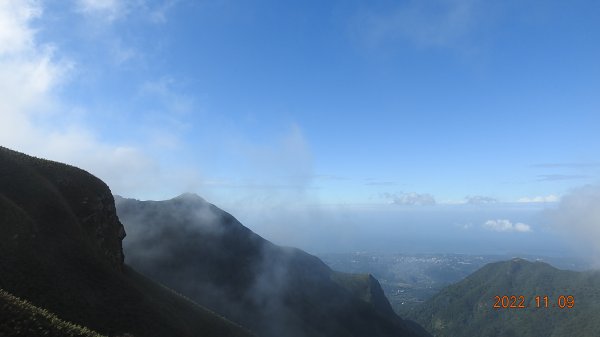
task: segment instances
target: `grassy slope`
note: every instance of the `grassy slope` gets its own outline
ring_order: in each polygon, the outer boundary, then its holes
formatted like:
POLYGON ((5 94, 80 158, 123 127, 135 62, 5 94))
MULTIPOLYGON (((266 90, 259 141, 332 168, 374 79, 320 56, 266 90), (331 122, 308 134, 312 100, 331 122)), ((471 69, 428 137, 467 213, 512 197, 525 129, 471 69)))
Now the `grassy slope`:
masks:
POLYGON ((564 337, 575 336, 595 336, 600 330, 600 272, 578 272, 559 270, 545 263, 515 259, 510 261, 488 264, 462 281, 446 288, 429 300, 409 313, 409 317, 414 319, 436 336, 518 336, 522 337, 533 336, 564 337), (493 309, 495 295, 523 295, 526 299, 526 309, 493 309), (552 306, 560 295, 572 295, 575 299, 575 307, 571 309, 562 309, 552 306), (535 295, 549 296, 551 301, 549 308, 535 308, 535 295))
POLYGON ((392 319, 397 316, 386 297, 378 281, 370 274, 353 274, 334 271, 331 277, 334 282, 338 284, 358 298, 372 305, 383 315, 392 319))
POLYGON ((24 336, 22 337, 35 336, 62 337, 106 337, 90 329, 63 320, 46 310, 35 306, 27 301, 20 299, 5 291, 0 288, 0 336, 24 336))
MULTIPOLYGON (((111 209, 99 211, 88 207, 84 199, 113 198, 104 183, 86 172, 64 164, 37 159, 0 147, 0 257, 0 287, 43 308, 47 309, 65 319, 109 335, 128 333, 139 336, 249 336, 245 330, 205 309, 201 308, 144 278, 127 267, 123 269, 115 265, 119 258, 104 252, 114 252, 118 227, 102 229, 108 237, 97 238, 96 228, 90 227, 91 222, 82 220, 98 216, 101 221, 111 209)), ((116 214, 108 214, 107 219, 116 218, 116 214)))
MULTIPOLYGON (((374 278, 371 274, 353 274, 334 271, 331 276, 333 281, 341 286, 358 298, 372 305, 376 308, 379 313, 393 320, 398 318, 385 294, 378 280, 374 278)), ((421 326, 415 322, 405 318, 403 321, 404 328, 410 331, 415 335, 420 336, 427 336, 430 334, 421 326)))

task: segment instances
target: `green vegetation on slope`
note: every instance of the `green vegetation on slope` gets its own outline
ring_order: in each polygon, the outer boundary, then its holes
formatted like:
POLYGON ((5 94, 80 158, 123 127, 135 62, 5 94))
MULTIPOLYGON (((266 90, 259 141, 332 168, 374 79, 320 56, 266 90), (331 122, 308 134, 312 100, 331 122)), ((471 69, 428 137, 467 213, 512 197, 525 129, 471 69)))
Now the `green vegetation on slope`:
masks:
POLYGON ((550 337, 596 336, 600 330, 600 272, 579 272, 560 270, 542 262, 530 262, 520 259, 488 264, 462 281, 446 288, 432 298, 408 313, 408 316, 421 324, 435 336, 469 337, 474 336, 491 337, 496 336, 508 337, 512 336, 527 337, 545 336, 550 337), (511 308, 494 309, 495 296, 513 296, 524 296, 524 309, 511 308), (572 309, 558 307, 559 296, 574 296, 575 305, 572 309), (536 296, 541 296, 542 307, 537 309, 536 296), (543 296, 549 296, 549 307, 545 308, 543 296))
POLYGON ((63 337, 106 337, 98 333, 82 326, 65 321, 45 309, 39 308, 26 301, 16 297, 0 288, 0 336, 12 336, 16 337, 21 336, 25 337, 34 336, 63 337))
POLYGON ((379 312, 389 317, 392 317, 396 315, 386 297, 378 281, 370 274, 353 274, 334 271, 331 277, 333 281, 341 286, 358 298, 373 305, 379 312))

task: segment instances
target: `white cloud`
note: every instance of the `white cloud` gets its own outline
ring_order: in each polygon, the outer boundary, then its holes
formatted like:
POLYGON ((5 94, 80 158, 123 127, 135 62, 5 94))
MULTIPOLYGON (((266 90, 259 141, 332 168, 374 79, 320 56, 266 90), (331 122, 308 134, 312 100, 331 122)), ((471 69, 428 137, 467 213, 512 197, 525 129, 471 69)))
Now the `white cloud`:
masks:
POLYGON ((32 141, 29 137, 35 127, 31 120, 34 116, 49 112, 55 104, 53 92, 63 81, 71 66, 68 62, 56 60, 52 46, 48 44, 37 44, 35 40, 35 32, 31 27, 31 22, 42 15, 42 9, 36 1, 7 0, 0 3, 0 143, 9 145, 13 142, 27 142, 32 141))
POLYGON ((152 24, 162 24, 167 22, 169 11, 178 4, 179 0, 150 1, 146 0, 75 0, 76 11, 83 17, 82 26, 77 28, 82 36, 99 46, 98 50, 102 55, 98 54, 96 63, 111 61, 113 66, 119 66, 126 65, 130 67, 150 66, 146 58, 147 54, 140 45, 140 40, 130 34, 123 34, 122 25, 130 21, 139 21, 152 24))
POLYGON ((42 9, 36 1, 8 0, 0 2, 0 109, 1 113, 0 134, 4 141, 11 136, 19 136, 13 130, 17 128, 23 131, 31 126, 27 124, 29 114, 47 105, 52 91, 61 81, 68 67, 54 59, 54 49, 49 45, 40 45, 35 42, 35 32, 31 27, 31 22, 42 15, 42 9))
POLYGON ((516 223, 514 226, 514 230, 518 232, 530 232, 531 230, 530 226, 526 224, 522 223, 516 223))
POLYGON ((77 0, 78 9, 85 14, 101 17, 110 21, 120 18, 126 14, 127 6, 127 0, 77 0))
POLYGON ((532 231, 530 226, 526 224, 522 223, 517 223, 513 224, 510 220, 504 219, 498 219, 496 220, 488 220, 483 224, 483 228, 494 231, 501 232, 530 232, 532 231))
POLYGON ((517 202, 522 203, 550 203, 557 202, 561 199, 556 195, 552 194, 544 196, 527 197, 523 197, 518 199, 517 202))
POLYGON ((149 16, 151 21, 155 23, 164 23, 167 21, 167 17, 168 11, 176 5, 179 1, 180 0, 167 0, 157 6, 149 11, 149 16))
POLYGON ((372 44, 378 44, 390 40, 406 39, 422 47, 446 47, 454 45, 466 36, 473 28, 476 18, 478 0, 450 0, 422 1, 412 0, 414 1, 403 2, 395 8, 389 8, 384 12, 370 12, 362 16, 360 29, 367 41, 372 44))
POLYGON ((146 0, 76 0, 76 6, 80 13, 110 23, 116 20, 120 20, 130 15, 140 15, 144 17, 150 22, 157 24, 167 23, 168 13, 180 0, 174 0, 154 1, 150 2, 146 0))
POLYGON ((27 25, 29 21, 38 17, 41 15, 41 8, 36 1, 16 0, 5 0, 0 3, 0 54, 4 57, 30 49, 33 45, 33 30, 27 25))
MULTIPOLYGON (((163 191, 166 186, 178 192, 185 189, 190 180, 197 180, 194 174, 165 171, 139 146, 106 142, 93 132, 93 127, 77 120, 79 112, 61 99, 60 87, 69 80, 75 63, 59 58, 60 51, 50 44, 39 42, 32 24, 44 14, 39 1, 3 0, 0 3, 0 145, 40 157, 69 163, 87 170, 105 180, 114 192, 132 196, 148 195, 152 192, 163 191)), ((104 6, 111 6, 108 1, 104 6)), ((89 2, 90 7, 95 5, 89 2)))
POLYGON ((397 194, 383 193, 381 196, 386 199, 390 199, 392 204, 399 205, 421 206, 428 205, 435 205, 436 201, 434 197, 430 194, 421 194, 413 192, 408 193, 403 193, 397 194))
POLYGON ((571 241, 575 247, 579 248, 590 247, 598 264, 600 261, 600 186, 596 185, 588 185, 576 189, 563 196, 557 206, 553 209, 544 211, 543 216, 546 222, 554 228, 563 232, 565 238, 571 241))
POLYGON ((8 102, 22 106, 29 104, 32 96, 46 93, 59 78, 63 70, 61 66, 53 60, 53 49, 51 45, 36 45, 35 40, 35 32, 30 26, 31 22, 41 16, 42 10, 38 3, 33 1, 11 0, 0 1, 0 62, 1 93, 4 97, 0 102, 3 102, 2 111, 9 110, 8 102))
MULTIPOLYGON (((225 153, 234 165, 244 166, 244 176, 237 175, 232 179, 231 173, 206 178, 193 161, 205 159, 204 154, 196 154, 197 158, 190 158, 191 165, 175 160, 181 141, 181 135, 191 127, 185 120, 190 114, 198 112, 195 101, 178 90, 176 81, 167 77, 141 84, 137 99, 147 103, 135 113, 137 125, 130 125, 132 134, 138 135, 135 142, 117 141, 113 134, 110 140, 97 133, 93 118, 102 120, 103 115, 87 109, 99 109, 103 107, 72 107, 61 90, 79 80, 76 76, 85 65, 61 60, 61 50, 45 42, 40 42, 36 32, 45 28, 33 20, 44 23, 43 12, 39 2, 12 0, 0 2, 0 144, 15 150, 40 157, 68 163, 82 168, 104 180, 114 193, 132 197, 164 199, 185 191, 196 191, 204 194, 216 192, 205 189, 210 185, 224 185, 245 189, 245 196, 264 190, 263 200, 295 202, 302 196, 314 177, 311 152, 299 126, 294 125, 279 138, 264 144, 256 144, 233 132, 204 128, 210 131, 207 140, 212 142, 207 153, 225 153), (227 182, 214 184, 215 180, 227 182), (37 30, 31 28, 35 23, 37 30)), ((89 3, 89 9, 107 10, 113 3, 89 3)), ((237 197, 243 193, 229 190, 228 198, 233 194, 237 197)))

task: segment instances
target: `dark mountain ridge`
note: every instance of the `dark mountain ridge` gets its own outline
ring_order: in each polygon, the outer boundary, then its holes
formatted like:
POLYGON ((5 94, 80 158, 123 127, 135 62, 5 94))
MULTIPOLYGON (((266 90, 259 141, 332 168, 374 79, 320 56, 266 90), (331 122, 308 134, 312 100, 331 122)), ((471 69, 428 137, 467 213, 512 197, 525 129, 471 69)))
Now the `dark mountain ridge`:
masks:
MULTIPOLYGON (((63 319, 92 329, 106 335, 114 335, 128 333, 139 336, 250 336, 246 330, 203 308, 138 274, 125 264, 121 244, 125 232, 116 214, 113 198, 109 189, 102 181, 88 173, 72 166, 32 157, 0 147, 0 288, 51 312, 63 319)), ((23 335, 13 321, 7 321, 13 307, 3 305, 0 320, 3 331, 12 331, 13 335, 23 335)))
POLYGON ((228 213, 192 194, 186 194, 173 199, 164 201, 141 201, 116 197, 117 212, 130 234, 124 242, 127 262, 149 277, 155 279, 203 305, 249 328, 261 336, 419 336, 428 335, 418 325, 401 319, 395 315, 378 282, 373 276, 335 273, 318 258, 298 249, 275 245, 249 230, 228 213))
POLYGON ((188 299, 193 299, 266 336, 420 336, 427 335, 419 326, 391 314, 379 283, 371 277, 335 273, 316 257, 294 248, 276 246, 244 227, 232 216, 194 195, 187 194, 165 202, 140 202, 118 198, 121 212, 129 206, 132 212, 127 212, 130 262, 143 269, 145 274, 187 296, 182 296, 135 271, 125 263, 122 244, 126 232, 117 215, 113 197, 107 185, 89 173, 72 166, 32 157, 0 147, 0 290, 3 296, 0 302, 0 328, 7 336, 26 336, 32 331, 58 336, 83 335, 132 336, 251 336, 249 331, 188 299), (140 221, 144 226, 129 226, 133 220, 140 221), (13 295, 28 301, 17 300, 13 295))
POLYGON ((408 317, 420 323, 435 336, 450 336, 454 337, 467 336, 550 336, 554 337, 583 336, 597 336, 600 329, 600 271, 592 271, 580 272, 557 269, 546 263, 518 259, 488 264, 458 283, 445 288, 429 300, 407 313, 408 317), (520 301, 518 296, 523 296, 523 305, 527 308, 493 308, 497 301, 496 296, 513 296, 517 297, 517 306, 520 301), (573 296, 574 304, 573 308, 563 307, 567 296, 573 296), (548 296, 548 308, 545 307, 544 296, 548 296), (535 296, 540 296, 540 308, 535 296), (564 300, 559 303, 561 295, 564 300))

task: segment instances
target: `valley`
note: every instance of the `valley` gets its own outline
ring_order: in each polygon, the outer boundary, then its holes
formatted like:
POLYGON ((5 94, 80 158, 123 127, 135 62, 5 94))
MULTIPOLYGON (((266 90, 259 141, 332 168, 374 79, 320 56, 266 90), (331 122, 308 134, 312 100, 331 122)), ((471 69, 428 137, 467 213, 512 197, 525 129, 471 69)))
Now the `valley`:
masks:
MULTIPOLYGON (((509 260, 515 256, 507 255, 433 254, 416 254, 360 252, 351 252, 353 253, 322 254, 318 256, 333 269, 351 273, 372 273, 380 282, 382 287, 394 310, 399 314, 403 314, 432 297, 445 287, 460 281, 472 273, 489 263, 509 260)), ((578 271, 582 271, 591 268, 591 264, 582 258, 552 257, 526 255, 522 257, 532 261, 544 261, 558 268, 578 271)))

